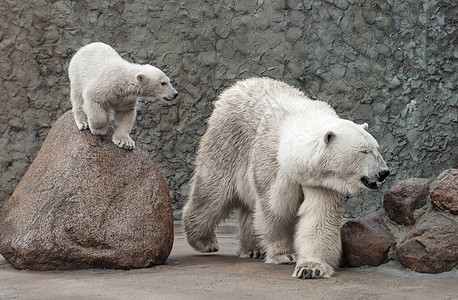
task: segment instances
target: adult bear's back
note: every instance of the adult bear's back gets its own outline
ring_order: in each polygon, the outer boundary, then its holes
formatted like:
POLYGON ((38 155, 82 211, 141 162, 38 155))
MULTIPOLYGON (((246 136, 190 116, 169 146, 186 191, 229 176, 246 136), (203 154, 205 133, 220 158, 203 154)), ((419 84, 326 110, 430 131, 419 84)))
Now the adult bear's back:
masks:
POLYGON ((263 123, 271 122, 279 126, 284 115, 297 109, 297 101, 309 101, 302 92, 282 82, 268 78, 251 78, 239 82, 222 93, 209 120, 208 129, 201 141, 198 159, 198 166, 207 167, 209 172, 214 172, 227 170, 245 172, 248 165, 249 156, 259 135, 259 130, 263 130, 263 123))

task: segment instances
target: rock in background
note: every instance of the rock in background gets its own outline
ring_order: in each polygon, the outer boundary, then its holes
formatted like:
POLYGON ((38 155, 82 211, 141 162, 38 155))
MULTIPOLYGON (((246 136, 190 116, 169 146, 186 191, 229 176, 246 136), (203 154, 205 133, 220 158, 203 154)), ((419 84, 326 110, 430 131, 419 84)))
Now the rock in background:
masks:
POLYGON ((93 136, 88 130, 80 132, 77 128, 71 112, 67 112, 54 124, 36 158, 12 195, 0 211, 0 254, 16 268, 38 270, 100 268, 139 268, 164 263, 170 253, 173 242, 173 221, 171 201, 167 184, 164 177, 146 152, 136 149, 132 151, 123 150, 110 141, 110 137, 93 136))
MULTIPOLYGON (((107 0, 95 1, 45 0, 27 1, 3 0, 0 12, 0 106, 0 204, 9 197, 34 158, 51 126, 57 118, 70 108, 67 68, 71 56, 86 43, 100 41, 110 44, 127 60, 139 63, 151 63, 163 69, 172 79, 180 94, 175 105, 158 101, 141 101, 133 137, 140 148, 148 151, 168 180, 177 218, 186 198, 199 139, 206 130, 206 123, 218 95, 236 80, 252 76, 269 76, 283 80, 304 91, 308 96, 329 102, 341 116, 362 123, 369 122, 369 131, 379 140, 383 154, 391 169, 391 182, 408 177, 433 178, 442 170, 458 165, 457 147, 457 79, 454 64, 456 57, 456 3, 451 0, 402 1, 380 0, 350 1, 235 1, 133 1, 107 0)), ((356 216, 362 211, 376 208, 381 202, 384 189, 363 197, 353 197, 345 203, 346 217, 356 216)))
POLYGON ((342 241, 345 264, 352 267, 364 265, 376 266, 387 262, 389 258, 398 260, 402 265, 418 272, 429 273, 439 273, 451 270, 458 266, 458 219, 453 208, 458 206, 458 169, 450 169, 441 173, 430 185, 429 179, 411 178, 397 182, 388 190, 384 197, 383 208, 363 213, 357 218, 347 221, 342 228, 342 241))
POLYGON ((450 169, 440 174, 440 176, 432 183, 430 191, 430 197, 433 205, 444 211, 448 211, 454 215, 458 215, 458 201, 455 199, 458 199, 458 169, 450 169))
POLYGON ((401 225, 411 225, 415 224, 415 220, 414 211, 426 205, 429 192, 429 188, 430 180, 422 178, 410 178, 408 179, 399 181, 392 185, 389 190, 384 196, 383 206, 390 219, 401 225))
POLYGON ((441 214, 429 214, 422 219, 421 223, 411 229, 406 237, 401 242, 396 249, 397 256, 402 265, 418 272, 427 273, 439 273, 450 270, 458 265, 458 223, 456 219, 453 219, 441 214))
POLYGON ((393 234, 389 230, 383 219, 381 210, 371 210, 360 214, 357 218, 348 221, 343 225, 341 233, 342 237, 342 248, 345 261, 349 266, 356 267, 366 265, 377 266, 389 261, 388 254, 395 242, 393 234))

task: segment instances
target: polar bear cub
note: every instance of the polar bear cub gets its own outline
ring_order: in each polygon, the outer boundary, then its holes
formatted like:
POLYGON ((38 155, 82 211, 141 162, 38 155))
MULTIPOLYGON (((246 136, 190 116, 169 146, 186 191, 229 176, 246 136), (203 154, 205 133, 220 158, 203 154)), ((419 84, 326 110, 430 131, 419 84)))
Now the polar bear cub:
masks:
POLYGON ((159 68, 146 64, 142 65, 129 62, 125 60, 111 47, 101 42, 97 42, 86 45, 77 52, 70 61, 68 70, 71 88, 71 98, 73 114, 77 127, 81 130, 89 128, 94 135, 104 135, 108 133, 109 123, 109 111, 114 110, 115 130, 112 139, 115 144, 126 149, 133 149, 136 145, 129 135, 136 117, 136 105, 139 97, 144 97, 171 100, 175 99, 179 93, 170 85, 170 80, 159 68))
POLYGON ((324 102, 310 100, 300 91, 282 82, 267 78, 252 78, 237 83, 221 95, 210 118, 208 128, 200 142, 195 172, 191 182, 190 197, 183 210, 183 223, 189 244, 199 252, 218 252, 218 245, 214 231, 216 226, 235 209, 238 213, 240 247, 239 252, 240 257, 264 257, 266 263, 297 263, 292 277, 301 278, 321 278, 331 276, 338 266, 341 255, 341 239, 342 203, 345 195, 358 193, 361 189, 377 189, 390 172, 378 150, 378 143, 366 130, 368 124, 358 125, 348 120, 340 119, 332 108, 324 102))

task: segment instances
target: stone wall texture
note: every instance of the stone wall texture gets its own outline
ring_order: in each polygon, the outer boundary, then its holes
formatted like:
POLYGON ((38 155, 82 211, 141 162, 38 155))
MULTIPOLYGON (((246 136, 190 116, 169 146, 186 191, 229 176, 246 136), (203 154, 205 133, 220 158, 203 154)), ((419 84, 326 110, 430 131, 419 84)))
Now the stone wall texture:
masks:
POLYGON ((148 152, 167 178, 177 219, 186 198, 199 139, 206 130, 206 122, 218 95, 237 80, 253 76, 268 76, 282 80, 304 91, 309 97, 329 102, 341 117, 369 124, 369 131, 379 140, 383 154, 392 171, 388 184, 380 191, 360 194, 345 201, 346 216, 354 216, 363 210, 377 207, 382 201, 382 194, 392 182, 409 177, 435 177, 444 169, 458 166, 458 112, 456 60, 458 56, 456 23, 458 12, 455 0, 367 0, 277 1, 259 0, 185 1, 109 0, 103 1, 3 0, 0 10, 0 205, 9 197, 34 158, 51 126, 70 107, 67 69, 70 58, 81 46, 99 40, 111 45, 127 60, 156 65, 169 75, 180 94, 175 103, 140 100, 137 122, 132 135, 138 146, 148 152))

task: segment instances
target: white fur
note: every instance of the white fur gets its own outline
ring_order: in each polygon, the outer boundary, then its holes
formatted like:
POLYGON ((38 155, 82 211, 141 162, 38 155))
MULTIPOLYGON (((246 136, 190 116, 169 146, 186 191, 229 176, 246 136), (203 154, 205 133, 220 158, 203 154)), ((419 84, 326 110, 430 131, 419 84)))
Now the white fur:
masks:
POLYGON ((240 257, 264 257, 267 263, 296 263, 294 278, 319 278, 331 276, 339 263, 341 248, 340 234, 342 201, 346 194, 355 194, 365 187, 362 178, 374 186, 379 185, 379 173, 387 168, 378 150, 378 144, 366 130, 367 124, 359 125, 347 120, 340 119, 331 107, 323 102, 310 100, 299 91, 281 82, 266 78, 254 78, 238 82, 221 95, 210 118, 208 129, 201 141, 196 162, 196 169, 191 184, 190 198, 183 211, 183 222, 188 241, 196 250, 204 252, 218 251, 218 246, 214 230, 217 224, 235 209, 238 213, 240 246, 239 253, 240 257))
POLYGON ((71 100, 74 117, 77 127, 81 130, 89 128, 94 135, 104 135, 108 133, 109 121, 108 117, 110 109, 114 111, 115 130, 112 138, 114 143, 125 149, 133 149, 136 145, 129 135, 136 117, 136 104, 139 97, 146 97, 173 100, 177 95, 177 91, 170 85, 170 80, 162 71, 155 67, 147 64, 143 65, 131 63, 122 59, 114 49, 103 43, 98 42, 89 44, 80 49, 71 59, 68 70, 71 87, 71 100))

